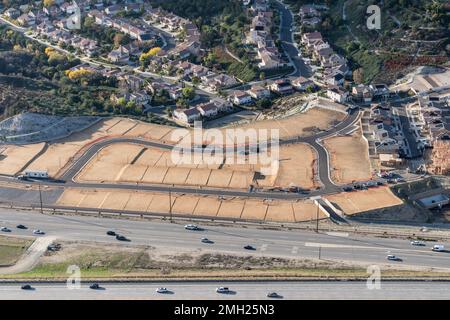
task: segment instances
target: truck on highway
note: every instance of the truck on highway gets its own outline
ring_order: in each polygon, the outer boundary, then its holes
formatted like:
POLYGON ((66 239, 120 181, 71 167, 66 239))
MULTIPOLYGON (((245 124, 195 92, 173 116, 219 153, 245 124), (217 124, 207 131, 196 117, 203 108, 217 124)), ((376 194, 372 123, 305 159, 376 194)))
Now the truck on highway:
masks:
POLYGON ((435 245, 432 247, 432 251, 438 252, 442 252, 445 251, 444 245, 435 245))

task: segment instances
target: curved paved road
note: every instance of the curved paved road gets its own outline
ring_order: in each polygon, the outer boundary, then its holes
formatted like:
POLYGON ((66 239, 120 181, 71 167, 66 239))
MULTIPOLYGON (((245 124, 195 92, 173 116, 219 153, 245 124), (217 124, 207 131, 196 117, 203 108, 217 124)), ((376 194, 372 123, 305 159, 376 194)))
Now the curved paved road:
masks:
MULTIPOLYGON (((66 180, 68 186, 90 187, 145 190, 166 192, 170 190, 174 192, 195 193, 234 196, 290 198, 303 198, 307 196, 338 192, 342 189, 333 183, 330 177, 329 170, 329 157, 325 148, 320 144, 320 140, 339 133, 347 133, 359 119, 359 112, 355 110, 351 110, 346 118, 336 126, 328 130, 312 136, 289 138, 291 139, 280 140, 280 145, 299 143, 306 143, 310 145, 317 151, 318 157, 318 167, 319 177, 324 187, 308 195, 296 195, 278 194, 271 192, 263 192, 259 193, 238 191, 230 191, 215 189, 207 189, 183 187, 177 187, 157 185, 153 186, 148 185, 130 184, 85 183, 76 183, 73 179, 83 168, 102 148, 117 143, 134 143, 146 146, 170 150, 174 148, 173 145, 133 138, 122 137, 109 139, 100 141, 94 144, 83 154, 62 174, 61 179, 66 180)), ((232 153, 236 152, 234 148, 226 149, 223 152, 232 153)))

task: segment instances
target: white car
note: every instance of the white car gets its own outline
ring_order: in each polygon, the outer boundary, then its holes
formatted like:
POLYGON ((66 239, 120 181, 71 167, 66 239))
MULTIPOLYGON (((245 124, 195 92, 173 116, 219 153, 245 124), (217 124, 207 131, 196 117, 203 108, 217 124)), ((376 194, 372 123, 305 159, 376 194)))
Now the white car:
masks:
POLYGON ((425 246, 425 243, 423 241, 413 240, 412 242, 411 240, 411 245, 416 246, 425 246))
POLYGON ((199 227, 196 225, 192 224, 188 224, 183 227, 187 230, 192 230, 196 231, 194 230, 199 230, 199 227))
POLYGON ((43 235, 46 233, 41 230, 37 229, 33 231, 33 234, 39 235, 43 235))
POLYGON ((156 288, 156 292, 161 294, 165 294, 171 292, 166 288, 162 287, 157 289, 156 288))
POLYGON ((445 245, 435 245, 432 247, 432 251, 438 252, 442 252, 445 251, 444 246, 445 245))
POLYGON ((1 226, 0 231, 5 232, 10 232, 12 231, 8 228, 6 227, 2 227, 1 226))
POLYGON ((227 287, 218 287, 217 289, 216 287, 216 292, 219 293, 223 294, 227 294, 231 292, 229 288, 227 287))

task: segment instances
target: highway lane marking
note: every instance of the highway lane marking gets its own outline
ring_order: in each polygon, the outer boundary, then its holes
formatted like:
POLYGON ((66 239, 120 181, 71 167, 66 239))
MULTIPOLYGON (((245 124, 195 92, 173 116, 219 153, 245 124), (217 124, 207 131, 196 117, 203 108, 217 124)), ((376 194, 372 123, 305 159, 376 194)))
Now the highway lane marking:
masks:
POLYGON ((340 244, 324 243, 320 243, 306 242, 305 245, 305 247, 312 247, 331 248, 341 248, 345 249, 345 248, 364 249, 378 249, 387 250, 387 248, 383 248, 366 246, 362 246, 348 245, 340 244))
POLYGON ((326 232, 327 235, 341 237, 349 237, 349 233, 341 232, 326 232))

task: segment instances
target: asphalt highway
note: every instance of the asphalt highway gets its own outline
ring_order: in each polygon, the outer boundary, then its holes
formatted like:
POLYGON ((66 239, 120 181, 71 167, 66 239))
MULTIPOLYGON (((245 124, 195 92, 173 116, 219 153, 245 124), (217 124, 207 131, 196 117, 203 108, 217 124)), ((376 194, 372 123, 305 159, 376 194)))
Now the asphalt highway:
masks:
MULTIPOLYGON (((76 216, 43 215, 38 213, 0 209, 0 226, 5 226, 13 230, 6 235, 32 236, 32 229, 40 229, 46 232, 46 236, 51 236, 61 240, 76 240, 95 242, 106 245, 112 243, 120 245, 144 245, 158 247, 165 247, 188 252, 202 250, 206 252, 214 252, 249 255, 254 256, 268 256, 290 258, 310 258, 350 262, 364 265, 373 264, 382 265, 419 267, 420 269, 441 268, 450 271, 450 252, 432 252, 431 248, 435 243, 428 243, 423 247, 412 246, 408 240, 355 236, 342 233, 317 233, 310 231, 281 231, 261 229, 250 227, 208 226, 202 231, 191 231, 185 230, 183 225, 168 222, 136 221, 117 219, 76 216), (129 238, 130 242, 121 242, 106 234, 107 230, 112 230, 129 238), (403 259, 403 262, 393 262, 386 259, 387 254, 394 254, 403 259), (215 243, 205 244, 200 241, 202 237, 206 237, 215 243), (20 230, 15 227, 19 224, 25 224, 29 230, 20 230), (242 247, 249 244, 255 246, 256 250, 246 250, 242 247)), ((441 243, 448 247, 450 243, 441 243)))
MULTIPOLYGON (((39 299, 52 300, 79 299, 83 300, 116 299, 143 299, 150 300, 165 299, 198 300, 198 306, 202 306, 201 300, 224 300, 237 299, 260 300, 270 300, 266 295, 270 292, 275 292, 282 296, 278 299, 299 300, 318 300, 325 299, 346 300, 353 299, 357 300, 368 299, 382 300, 389 299, 426 299, 439 300, 450 299, 450 282, 381 282, 380 289, 368 289, 366 282, 342 282, 323 281, 319 282, 194 282, 174 282, 134 284, 118 284, 108 283, 100 284, 101 290, 90 289, 88 283, 83 283, 79 289, 68 289, 65 284, 32 284, 33 290, 22 290, 19 284, 0 285, 0 299, 13 300, 22 300, 39 299), (221 286, 229 287, 231 294, 217 294, 214 289, 221 286), (171 293, 163 294, 156 293, 156 288, 166 287, 171 293)), ((219 309, 209 309, 207 313, 218 313, 219 309)), ((270 303, 268 301, 261 304, 270 303)))

